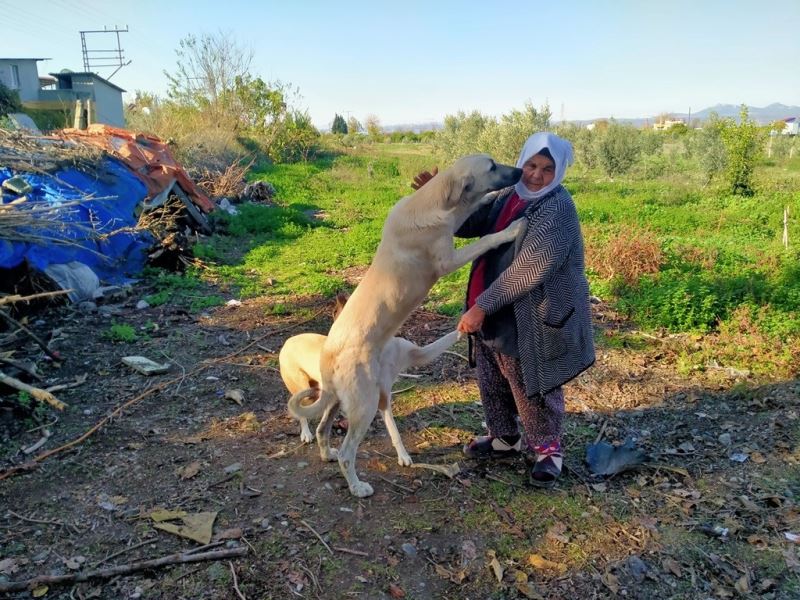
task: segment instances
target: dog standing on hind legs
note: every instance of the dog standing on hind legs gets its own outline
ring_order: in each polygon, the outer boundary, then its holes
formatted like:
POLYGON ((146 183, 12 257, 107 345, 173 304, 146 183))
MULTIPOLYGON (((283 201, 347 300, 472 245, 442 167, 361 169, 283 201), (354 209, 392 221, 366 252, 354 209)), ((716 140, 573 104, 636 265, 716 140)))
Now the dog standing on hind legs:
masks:
POLYGON ((310 388, 297 393, 289 400, 289 410, 295 418, 322 418, 315 432, 321 456, 325 460, 337 460, 352 494, 361 498, 373 494, 372 486, 358 478, 355 467, 356 451, 378 409, 386 409, 389 399, 381 396, 380 382, 384 348, 413 310, 420 305, 435 282, 441 277, 469 263, 487 251, 514 240, 524 229, 522 220, 513 223, 503 231, 493 233, 459 249, 454 248, 454 233, 477 208, 496 197, 495 192, 514 184, 521 178, 522 170, 498 164, 487 155, 474 155, 460 159, 448 169, 436 175, 422 188, 400 200, 391 210, 384 224, 381 240, 371 265, 334 323, 324 344, 320 359, 321 390, 314 404, 302 406, 300 402, 317 394, 317 390, 310 388), (348 431, 338 453, 330 447, 330 435, 335 411, 340 404, 348 420, 348 431))

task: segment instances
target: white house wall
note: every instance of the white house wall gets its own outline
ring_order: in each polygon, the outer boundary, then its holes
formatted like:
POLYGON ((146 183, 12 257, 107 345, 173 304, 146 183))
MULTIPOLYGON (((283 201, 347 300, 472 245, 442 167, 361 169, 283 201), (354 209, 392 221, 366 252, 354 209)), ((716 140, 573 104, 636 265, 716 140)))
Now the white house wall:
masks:
POLYGON ((5 86, 18 91, 21 101, 37 100, 39 88, 38 72, 35 60, 16 60, 0 59, 0 80, 5 86), (12 75, 12 65, 17 65, 19 73, 19 87, 15 86, 12 75))

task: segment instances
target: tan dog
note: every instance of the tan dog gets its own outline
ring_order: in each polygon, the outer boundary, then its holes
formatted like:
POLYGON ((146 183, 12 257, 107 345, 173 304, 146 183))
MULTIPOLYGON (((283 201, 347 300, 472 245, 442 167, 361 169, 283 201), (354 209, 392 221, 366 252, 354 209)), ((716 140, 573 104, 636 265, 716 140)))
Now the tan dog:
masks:
MULTIPOLYGON (((393 445, 397 453, 398 463, 402 466, 412 465, 412 460, 404 446, 393 416, 391 404, 392 386, 402 372, 411 367, 423 366, 433 361, 454 344, 458 337, 458 332, 454 331, 445 335, 428 345, 421 347, 401 337, 394 337, 385 345, 381 359, 380 391, 382 415, 393 445)), ((290 337, 284 344, 279 355, 280 374, 287 388, 293 394, 308 388, 315 388, 317 392, 313 398, 318 398, 321 378, 319 365, 321 352, 327 336, 311 333, 306 333, 290 337)), ((300 417, 301 432, 300 437, 302 442, 309 443, 314 439, 306 418, 300 417)))
POLYGON ((319 393, 312 387, 297 393, 289 400, 289 410, 295 418, 322 418, 315 433, 323 460, 338 460, 352 495, 365 498, 373 493, 372 486, 358 479, 355 468, 356 451, 378 408, 385 408, 388 399, 380 395, 385 347, 411 312, 421 304, 432 286, 439 278, 456 270, 489 250, 514 240, 524 228, 521 220, 513 223, 504 231, 490 234, 460 249, 454 248, 454 233, 476 209, 497 196, 491 193, 518 182, 522 170, 497 164, 487 155, 475 155, 461 158, 450 168, 436 176, 414 193, 401 199, 391 210, 384 224, 381 241, 370 267, 334 323, 324 344, 320 360, 321 391, 317 401, 307 406, 300 406, 303 400, 319 393), (330 447, 330 432, 336 408, 340 405, 349 423, 347 434, 338 453, 330 447))

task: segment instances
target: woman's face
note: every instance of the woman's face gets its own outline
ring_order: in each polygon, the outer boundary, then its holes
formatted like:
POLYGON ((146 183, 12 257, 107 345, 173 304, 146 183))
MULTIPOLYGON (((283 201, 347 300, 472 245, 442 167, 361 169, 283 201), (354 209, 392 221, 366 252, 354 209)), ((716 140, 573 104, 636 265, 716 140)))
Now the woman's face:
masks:
POLYGON ((523 165, 523 174, 521 180, 528 189, 534 192, 541 190, 552 182, 555 176, 555 165, 553 161, 542 155, 536 154, 527 160, 523 165))

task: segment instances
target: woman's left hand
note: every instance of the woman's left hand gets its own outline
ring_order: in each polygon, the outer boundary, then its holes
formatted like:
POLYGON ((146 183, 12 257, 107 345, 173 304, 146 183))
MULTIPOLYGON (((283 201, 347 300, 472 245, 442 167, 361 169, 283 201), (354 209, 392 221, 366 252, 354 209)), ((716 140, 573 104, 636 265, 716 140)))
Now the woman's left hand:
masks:
POLYGON ((486 312, 477 305, 473 305, 467 312, 463 314, 458 324, 457 329, 459 332, 468 333, 473 333, 479 331, 486 316, 486 312))

